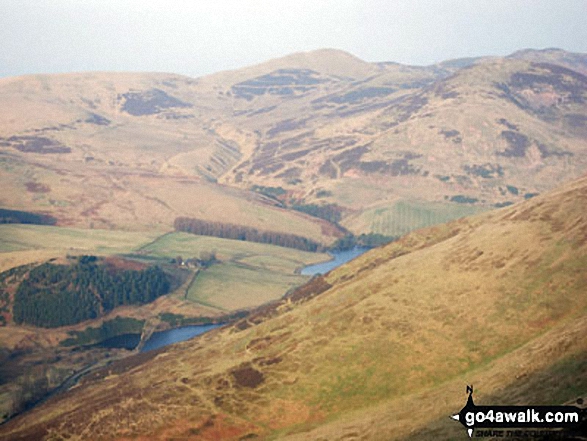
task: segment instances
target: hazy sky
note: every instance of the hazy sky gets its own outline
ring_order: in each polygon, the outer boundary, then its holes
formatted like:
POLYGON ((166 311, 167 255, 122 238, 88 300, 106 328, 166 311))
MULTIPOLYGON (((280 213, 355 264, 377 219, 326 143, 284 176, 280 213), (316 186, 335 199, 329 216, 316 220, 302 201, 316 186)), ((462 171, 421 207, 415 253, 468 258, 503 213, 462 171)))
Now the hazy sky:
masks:
POLYGON ((164 71, 196 76, 250 65, 295 52, 323 48, 343 49, 367 61, 395 61, 408 64, 428 64, 452 58, 485 55, 505 55, 522 48, 559 47, 570 51, 587 52, 587 0, 210 0, 0 0, 0 76, 40 73, 83 71, 164 71))

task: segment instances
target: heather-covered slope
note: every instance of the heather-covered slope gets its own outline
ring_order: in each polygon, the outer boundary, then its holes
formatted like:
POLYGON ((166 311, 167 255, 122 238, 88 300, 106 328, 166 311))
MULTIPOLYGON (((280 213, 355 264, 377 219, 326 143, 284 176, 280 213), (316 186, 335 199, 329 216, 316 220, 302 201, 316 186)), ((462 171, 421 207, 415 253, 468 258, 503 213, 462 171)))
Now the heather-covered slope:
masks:
POLYGON ((277 201, 249 194, 251 189, 268 189, 285 203, 329 205, 340 211, 343 226, 355 233, 401 234, 411 229, 524 200, 584 174, 587 133, 587 63, 584 55, 557 50, 524 50, 503 58, 493 57, 452 60, 426 67, 405 66, 394 63, 368 63, 338 50, 321 50, 287 56, 258 65, 197 79, 162 73, 95 73, 27 76, 0 80, 0 183, 6 190, 0 198, 2 208, 51 214, 60 225, 133 229, 169 229, 178 215, 243 224, 251 227, 294 232, 330 243, 335 235, 332 230, 299 215, 272 207, 277 201))
POLYGON ((299 289, 287 299, 259 311, 249 319, 194 340, 121 362, 84 380, 79 387, 0 427, 0 439, 36 439, 71 435, 73 439, 222 439, 273 438, 346 440, 441 439, 463 435, 461 426, 446 417, 464 405, 464 385, 475 383, 478 404, 550 404, 571 402, 587 393, 585 370, 587 362, 587 278, 584 269, 587 264, 587 178, 583 178, 549 193, 511 207, 414 233, 397 242, 374 250, 299 289))
POLYGON ((547 190, 568 177, 578 177, 585 172, 585 128, 587 77, 580 73, 555 64, 527 62, 511 58, 479 60, 447 77, 432 70, 390 66, 382 73, 360 83, 350 83, 337 92, 326 93, 302 107, 307 91, 273 109, 269 104, 273 98, 262 95, 251 100, 257 106, 269 106, 262 115, 251 115, 243 122, 261 133, 250 158, 243 160, 222 178, 228 182, 281 186, 308 200, 336 203, 355 211, 345 225, 358 232, 363 226, 352 217, 368 216, 369 210, 388 208, 398 199, 433 202, 455 207, 459 205, 489 207, 511 204, 547 190), (280 114, 290 105, 299 105, 298 117, 272 121, 273 115, 280 114), (389 78, 394 70, 409 72, 402 81, 389 78))
POLYGON ((205 100, 193 90, 196 81, 190 78, 167 74, 84 73, 77 74, 25 76, 0 80, 0 183, 5 190, 0 198, 0 207, 49 214, 56 218, 58 225, 108 229, 170 231, 177 216, 188 216, 211 221, 233 222, 267 231, 296 232, 329 243, 333 234, 320 221, 275 207, 256 194, 216 184, 215 179, 243 156, 237 145, 217 134, 206 124, 214 114, 205 100))

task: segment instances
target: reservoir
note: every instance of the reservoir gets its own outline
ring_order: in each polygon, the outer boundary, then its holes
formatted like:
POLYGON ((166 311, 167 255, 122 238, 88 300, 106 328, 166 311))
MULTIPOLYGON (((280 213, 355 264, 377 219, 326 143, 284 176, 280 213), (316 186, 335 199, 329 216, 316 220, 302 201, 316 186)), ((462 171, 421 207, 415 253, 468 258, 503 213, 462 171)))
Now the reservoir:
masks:
MULTIPOLYGON (((193 325, 181 327, 153 333, 149 339, 145 343, 139 352, 145 352, 175 343, 187 340, 211 330, 222 325, 220 324, 209 324, 207 325, 193 325)), ((330 252, 332 259, 329 261, 312 265, 305 267, 301 270, 301 275, 309 275, 324 274, 366 252, 370 248, 362 247, 356 247, 350 250, 330 252)), ((136 348, 140 341, 140 334, 124 334, 99 342, 97 346, 109 348, 121 348, 132 350, 136 348)))
MULTIPOLYGON (((179 342, 190 339, 222 325, 220 324, 209 324, 207 325, 191 325, 153 333, 149 339, 145 343, 139 352, 145 352, 159 348, 170 344, 179 342)), ((132 350, 136 348, 140 341, 140 334, 123 334, 103 341, 97 344, 97 346, 108 348, 122 348, 132 350)))
POLYGON ((330 252, 328 253, 332 256, 332 260, 308 266, 302 269, 300 273, 303 275, 309 275, 311 276, 319 274, 324 274, 333 269, 357 257, 367 251, 370 248, 362 247, 355 247, 349 250, 330 252))
POLYGON ((142 348, 140 352, 145 352, 165 346, 174 343, 190 339, 196 336, 221 326, 221 324, 211 324, 207 325, 194 325, 182 327, 154 333, 145 344, 142 348))
MULTIPOLYGON (((141 353, 153 350, 175 343, 187 340, 221 326, 223 324, 209 324, 205 325, 190 325, 153 333, 140 350, 141 353)), ((360 247, 356 247, 350 250, 328 253, 333 257, 330 261, 308 266, 301 270, 301 274, 306 275, 310 275, 323 274, 343 264, 364 253, 368 248, 360 247)), ((94 345, 94 347, 111 348, 122 348, 130 350, 134 350, 140 342, 141 334, 123 334, 102 341, 94 345)), ((82 376, 91 371, 93 363, 73 375, 43 398, 33 405, 36 405, 41 403, 51 396, 61 391, 64 391, 74 386, 82 376)))

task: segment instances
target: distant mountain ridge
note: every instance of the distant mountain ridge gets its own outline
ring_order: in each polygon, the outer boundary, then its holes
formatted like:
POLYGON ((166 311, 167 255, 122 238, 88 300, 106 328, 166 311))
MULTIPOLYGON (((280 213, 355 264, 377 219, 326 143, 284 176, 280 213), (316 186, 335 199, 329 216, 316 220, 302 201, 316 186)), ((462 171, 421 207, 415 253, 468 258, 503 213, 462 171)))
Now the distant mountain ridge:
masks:
MULTIPOLYGON (((248 190, 260 187, 282 189, 284 202, 337 205, 343 214, 342 225, 356 234, 372 232, 393 235, 413 228, 409 225, 393 225, 389 216, 409 206, 406 216, 423 222, 511 204, 545 191, 586 172, 587 126, 587 56, 554 49, 519 51, 507 57, 486 57, 451 60, 430 66, 406 66, 395 63, 369 63, 343 51, 327 49, 291 55, 254 66, 195 79, 171 74, 93 73, 27 76, 0 80, 0 152, 8 165, 0 178, 8 192, 0 201, 3 208, 47 213, 67 225, 134 228, 170 227, 177 216, 196 217, 193 209, 175 202, 178 186, 212 185, 217 193, 248 194, 248 190), (114 185, 127 202, 114 205, 107 196, 109 185, 114 185), (40 194, 26 188, 47 189, 40 194), (144 221, 148 212, 153 220, 144 221)), ((226 214, 209 212, 208 219, 230 222, 234 215, 217 218, 226 214)), ((259 220, 243 219, 248 226, 261 227, 259 220)))

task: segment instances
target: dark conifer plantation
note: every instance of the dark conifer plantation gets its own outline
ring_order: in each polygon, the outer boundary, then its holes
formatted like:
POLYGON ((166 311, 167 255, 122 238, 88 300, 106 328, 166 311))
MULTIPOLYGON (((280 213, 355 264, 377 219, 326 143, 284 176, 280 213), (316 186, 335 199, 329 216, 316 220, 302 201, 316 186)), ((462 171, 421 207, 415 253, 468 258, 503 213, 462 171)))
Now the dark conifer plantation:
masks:
POLYGON ((56 327, 69 325, 97 317, 121 305, 142 304, 150 302, 169 291, 171 283, 166 275, 157 265, 140 271, 132 270, 116 270, 108 269, 93 256, 82 256, 74 265, 59 265, 48 263, 33 268, 19 286, 14 299, 13 316, 15 323, 19 324, 23 323, 41 327, 56 327))
POLYGON ((269 231, 260 231, 254 228, 245 226, 226 223, 205 221, 200 219, 180 217, 175 220, 174 224, 175 230, 200 235, 262 243, 298 249, 301 250, 314 252, 318 250, 319 244, 307 238, 291 234, 269 231))

